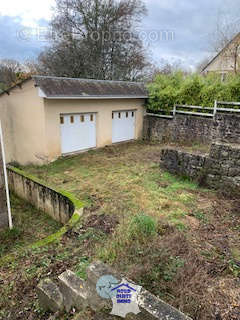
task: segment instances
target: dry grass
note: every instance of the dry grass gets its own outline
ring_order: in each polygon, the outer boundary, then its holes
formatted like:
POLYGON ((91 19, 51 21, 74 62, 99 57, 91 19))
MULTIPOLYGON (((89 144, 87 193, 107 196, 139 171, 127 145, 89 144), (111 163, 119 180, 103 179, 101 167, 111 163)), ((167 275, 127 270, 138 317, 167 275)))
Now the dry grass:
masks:
POLYGON ((72 265, 81 274, 88 261, 99 258, 115 267, 165 300, 198 320, 215 319, 219 320, 240 319, 235 317, 236 309, 240 307, 236 297, 238 293, 236 282, 240 274, 239 217, 239 203, 222 198, 212 191, 200 188, 193 182, 172 176, 159 168, 161 145, 138 142, 109 147, 62 159, 46 166, 24 168, 30 173, 37 176, 50 185, 73 192, 78 198, 85 201, 86 207, 84 224, 64 241, 65 250, 55 247, 56 254, 65 254, 72 261, 62 258, 62 267, 72 265), (81 256, 80 262, 71 250, 73 246, 77 246, 81 256), (141 223, 136 222, 139 215, 145 216, 141 223), (154 231, 144 234, 143 230, 150 230, 154 231), (135 223, 134 229, 128 227, 135 223), (132 230, 137 230, 134 235, 132 230), (224 288, 220 293, 219 288, 224 288))

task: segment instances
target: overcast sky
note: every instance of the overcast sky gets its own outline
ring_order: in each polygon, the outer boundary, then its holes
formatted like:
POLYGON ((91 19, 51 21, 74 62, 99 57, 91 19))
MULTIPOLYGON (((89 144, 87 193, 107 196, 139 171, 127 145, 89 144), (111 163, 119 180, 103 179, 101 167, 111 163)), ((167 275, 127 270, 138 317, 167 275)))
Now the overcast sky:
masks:
MULTIPOLYGON (((148 15, 144 20, 140 28, 140 34, 144 41, 147 37, 145 44, 148 48, 149 54, 156 64, 160 64, 163 58, 172 62, 180 62, 185 66, 192 68, 204 58, 212 54, 209 44, 209 38, 215 30, 217 21, 224 19, 224 21, 235 21, 240 18, 240 0, 145 0, 148 10, 148 15), (168 30, 169 40, 164 39, 168 30)), ((43 0, 39 1, 27 0, 1 0, 0 5, 0 58, 12 58, 24 61, 26 59, 36 57, 42 49, 47 43, 44 36, 45 29, 51 17, 54 0, 43 0)))

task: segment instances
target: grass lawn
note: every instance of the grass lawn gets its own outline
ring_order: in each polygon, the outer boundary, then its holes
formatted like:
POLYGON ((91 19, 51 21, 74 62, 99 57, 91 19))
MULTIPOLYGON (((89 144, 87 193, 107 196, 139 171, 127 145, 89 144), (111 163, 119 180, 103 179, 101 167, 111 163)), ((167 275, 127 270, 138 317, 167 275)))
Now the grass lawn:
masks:
MULTIPOLYGON (((4 296, 10 295, 15 304, 7 307, 14 319, 30 318, 35 319, 44 319, 48 316, 38 306, 35 291, 35 287, 39 280, 47 276, 53 278, 68 268, 75 270, 81 277, 85 277, 85 268, 93 259, 99 259, 110 264, 166 301, 188 314, 194 319, 206 320, 211 319, 239 319, 240 302, 238 298, 240 293, 238 278, 240 274, 240 255, 239 234, 240 226, 238 201, 225 199, 210 190, 200 188, 193 182, 176 177, 159 168, 161 145, 136 142, 108 147, 57 160, 49 165, 38 167, 31 166, 22 168, 51 186, 74 193, 76 197, 85 202, 86 209, 81 223, 58 243, 16 257, 15 263, 2 266, 5 284, 17 273, 22 275, 23 281, 13 288, 8 290, 4 296), (24 299, 20 286, 25 290, 24 299), (26 272, 26 261, 30 263, 26 272), (19 310, 25 310, 19 314, 19 310)), ((94 315, 90 314, 86 319, 93 319, 94 315)), ((5 302, 3 314, 7 314, 5 302)), ((65 319, 70 319, 72 315, 68 315, 65 319)))
POLYGON ((60 228, 61 224, 55 221, 45 214, 39 211, 35 208, 26 202, 11 194, 11 207, 13 223, 13 229, 0 232, 0 258, 7 254, 13 253, 17 252, 20 248, 24 247, 40 239, 42 239, 58 230, 60 228))

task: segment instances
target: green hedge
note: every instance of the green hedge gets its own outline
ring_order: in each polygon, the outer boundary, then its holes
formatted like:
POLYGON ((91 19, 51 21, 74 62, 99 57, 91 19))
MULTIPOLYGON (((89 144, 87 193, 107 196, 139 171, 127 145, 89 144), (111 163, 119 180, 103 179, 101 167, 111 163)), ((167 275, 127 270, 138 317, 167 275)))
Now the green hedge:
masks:
POLYGON ((240 75, 228 75, 224 82, 221 81, 220 75, 214 74, 210 74, 207 76, 202 76, 198 74, 192 74, 187 76, 179 71, 169 75, 158 74, 155 78, 153 82, 148 85, 149 94, 148 109, 153 110, 163 109, 170 110, 173 108, 174 104, 180 104, 193 105, 207 107, 214 107, 214 100, 240 102, 240 75))

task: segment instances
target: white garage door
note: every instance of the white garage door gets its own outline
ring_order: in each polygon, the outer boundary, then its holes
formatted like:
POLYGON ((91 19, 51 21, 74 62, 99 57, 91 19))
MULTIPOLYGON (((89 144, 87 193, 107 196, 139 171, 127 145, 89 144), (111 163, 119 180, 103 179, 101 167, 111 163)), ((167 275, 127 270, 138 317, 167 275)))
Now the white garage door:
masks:
POLYGON ((82 150, 96 147, 96 114, 92 113, 93 114, 74 114, 62 115, 60 116, 61 136, 61 146, 63 154, 68 153, 74 152, 82 150))
POLYGON ((130 140, 135 139, 135 122, 136 112, 131 110, 127 111, 121 111, 113 112, 112 115, 112 141, 113 143, 130 140))

